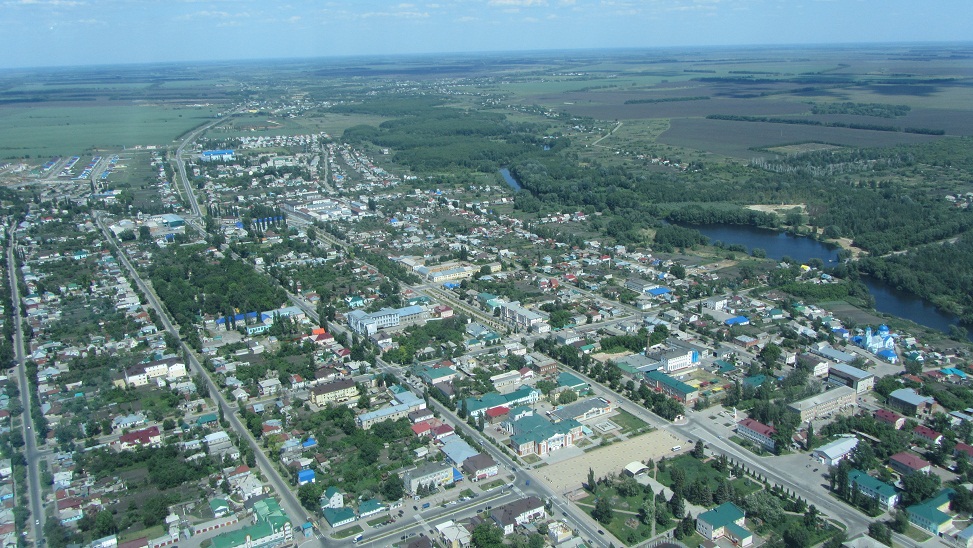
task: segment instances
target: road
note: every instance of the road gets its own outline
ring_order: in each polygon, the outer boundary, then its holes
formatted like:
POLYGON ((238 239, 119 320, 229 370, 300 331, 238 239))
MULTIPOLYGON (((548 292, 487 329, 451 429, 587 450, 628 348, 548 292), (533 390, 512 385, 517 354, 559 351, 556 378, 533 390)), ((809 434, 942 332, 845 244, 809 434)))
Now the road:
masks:
POLYGON ((36 443, 35 431, 31 414, 31 401, 37 397, 27 380, 26 369, 26 357, 21 312, 21 305, 17 275, 17 265, 15 256, 16 242, 12 226, 9 235, 7 253, 7 263, 13 310, 14 348, 17 364, 18 380, 23 402, 23 421, 25 445, 24 452, 27 463, 27 481, 29 490, 30 508, 33 519, 33 537, 39 546, 43 541, 43 530, 45 519, 38 462, 40 456, 36 443))
POLYGON ((201 211, 194 192, 190 184, 186 173, 185 162, 182 157, 186 146, 193 142, 199 135, 213 126, 225 120, 237 112, 235 111, 226 117, 216 119, 201 126, 190 132, 180 143, 175 153, 175 160, 180 181, 186 195, 187 202, 193 215, 198 219, 202 218, 201 211))
MULTIPOLYGON (((239 419, 236 405, 231 406, 224 397, 219 388, 199 361, 191 348, 181 341, 182 352, 187 358, 187 367, 191 374, 198 373, 198 377, 203 379, 209 391, 209 395, 220 408, 233 429, 240 435, 241 440, 246 440, 255 454, 257 466, 277 493, 283 508, 290 517, 293 525, 298 526, 306 521, 307 512, 300 504, 296 496, 267 457, 255 438, 239 419)), ((142 293, 147 299, 150 306, 156 310, 162 324, 163 329, 178 338, 179 332, 171 321, 166 310, 155 293, 142 279, 126 255, 119 247, 101 218, 95 213, 96 223, 115 250, 117 255, 142 293)), ((322 546, 334 546, 328 539, 322 539, 322 546)))

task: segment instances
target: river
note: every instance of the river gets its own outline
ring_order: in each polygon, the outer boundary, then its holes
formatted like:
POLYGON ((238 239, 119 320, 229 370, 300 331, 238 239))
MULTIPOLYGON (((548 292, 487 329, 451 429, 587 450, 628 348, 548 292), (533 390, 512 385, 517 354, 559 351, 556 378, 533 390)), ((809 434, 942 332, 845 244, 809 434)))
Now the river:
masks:
POLYGON ((502 176, 507 184, 516 192, 522 190, 521 186, 518 182, 510 173, 509 169, 505 168, 500 168, 499 172, 502 176))
MULTIPOLYGON (((714 225, 686 225, 699 231, 713 241, 720 241, 728 245, 737 244, 745 246, 749 251, 758 248, 763 249, 768 257, 779 260, 786 256, 804 264, 812 258, 817 258, 827 265, 837 262, 837 247, 810 238, 747 225, 734 225, 716 224, 714 225)), ((959 317, 939 310, 930 303, 915 295, 898 289, 878 280, 863 275, 862 279, 875 301, 875 309, 881 312, 910 320, 920 325, 947 333, 951 326, 959 324, 959 317)), ((968 339, 973 342, 973 333, 968 339)))

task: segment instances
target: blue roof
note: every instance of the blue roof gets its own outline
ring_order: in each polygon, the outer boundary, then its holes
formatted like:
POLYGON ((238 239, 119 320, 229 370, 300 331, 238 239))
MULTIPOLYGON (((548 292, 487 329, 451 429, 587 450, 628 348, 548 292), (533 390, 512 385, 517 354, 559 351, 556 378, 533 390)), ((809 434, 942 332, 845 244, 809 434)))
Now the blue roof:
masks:
POLYGON ((657 296, 669 293, 672 291, 668 288, 664 287, 659 287, 648 290, 649 295, 657 296))
POLYGON ((737 316, 732 318, 727 319, 724 323, 727 325, 731 325, 744 324, 749 322, 748 318, 744 316, 737 316))
POLYGON ((457 482, 464 480, 463 476, 458 469, 454 467, 453 470, 453 479, 454 483, 457 482))
POLYGON ((948 375, 955 375, 964 379, 968 376, 963 372, 955 368, 941 368, 941 372, 948 375))
POLYGON ((309 481, 315 479, 315 471, 310 469, 306 470, 302 470, 298 472, 298 477, 299 481, 309 481))

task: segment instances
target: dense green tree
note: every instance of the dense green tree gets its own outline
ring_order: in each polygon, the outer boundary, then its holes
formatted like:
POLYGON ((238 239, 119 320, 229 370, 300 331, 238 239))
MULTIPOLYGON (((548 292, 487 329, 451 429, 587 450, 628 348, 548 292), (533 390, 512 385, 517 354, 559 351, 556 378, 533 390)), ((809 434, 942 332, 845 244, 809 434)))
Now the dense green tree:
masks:
POLYGON ((612 506, 609 497, 602 496, 596 500, 595 507, 592 511, 592 517, 602 524, 606 525, 612 521, 614 514, 612 506))

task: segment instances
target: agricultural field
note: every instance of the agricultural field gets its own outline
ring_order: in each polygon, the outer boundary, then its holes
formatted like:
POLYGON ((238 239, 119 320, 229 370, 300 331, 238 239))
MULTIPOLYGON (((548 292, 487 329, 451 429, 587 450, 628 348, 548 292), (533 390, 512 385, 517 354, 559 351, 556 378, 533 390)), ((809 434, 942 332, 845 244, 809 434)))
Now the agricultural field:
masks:
POLYGON ((85 151, 118 151, 138 145, 166 145, 187 131, 213 118, 219 110, 214 107, 176 107, 141 105, 73 105, 40 107, 11 106, 0 107, 0 158, 29 158, 67 156, 85 151))

